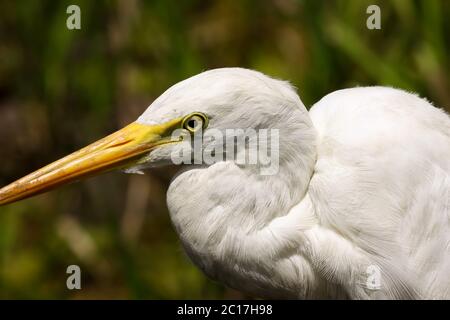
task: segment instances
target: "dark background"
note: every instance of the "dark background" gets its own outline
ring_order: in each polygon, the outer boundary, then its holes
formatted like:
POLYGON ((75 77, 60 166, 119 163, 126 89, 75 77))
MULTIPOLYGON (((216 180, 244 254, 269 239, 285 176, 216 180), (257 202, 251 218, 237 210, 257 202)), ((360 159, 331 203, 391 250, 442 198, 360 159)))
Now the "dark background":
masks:
MULTIPOLYGON (((450 1, 429 0, 363 1, 301 1, 289 0, 259 1, 139 1, 135 0, 99 1, 2 1, 0 5, 0 185, 6 184, 135 120, 158 95, 175 83, 209 68, 236 66, 250 68, 290 81, 296 86, 303 101, 308 107, 323 96, 337 89, 361 85, 388 85, 416 92, 442 108, 450 109, 449 49, 450 45, 450 1), (366 29, 366 9, 372 3, 381 7, 382 30, 366 29), (68 30, 66 9, 72 3, 81 7, 81 30, 68 30)), ((174 168, 153 170, 145 176, 132 176, 114 173, 68 186, 38 197, 0 208, 0 298, 242 298, 241 294, 208 280, 185 257, 170 223, 165 201, 165 193, 174 168), (82 268, 82 290, 69 291, 66 287, 66 267, 73 263, 82 268)))

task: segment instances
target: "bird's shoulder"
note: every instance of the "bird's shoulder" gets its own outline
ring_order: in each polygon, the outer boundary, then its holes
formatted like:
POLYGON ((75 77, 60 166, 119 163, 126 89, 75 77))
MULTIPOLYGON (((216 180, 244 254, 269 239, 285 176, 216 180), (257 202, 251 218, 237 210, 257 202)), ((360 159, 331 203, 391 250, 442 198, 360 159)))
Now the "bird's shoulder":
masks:
MULTIPOLYGON (((450 119, 445 112, 434 107, 427 101, 409 93, 391 88, 374 87, 341 90, 323 98, 309 112, 318 133, 318 157, 309 190, 318 218, 322 224, 337 232, 363 250, 376 256, 385 256, 389 265, 382 267, 391 274, 399 274, 398 266, 411 270, 410 274, 432 269, 420 261, 437 261, 434 253, 439 251, 440 266, 428 274, 430 279, 424 283, 435 281, 448 283, 443 274, 450 260, 450 252, 441 243, 448 243, 450 227, 449 215, 450 169, 450 119)), ((418 291, 428 296, 448 296, 440 287, 432 293, 425 283, 418 291)))
POLYGON ((345 128, 349 129, 353 128, 358 129, 368 128, 377 126, 381 129, 388 129, 394 126, 402 125, 413 126, 421 126, 429 129, 440 130, 443 134, 450 135, 450 118, 443 110, 433 106, 429 101, 414 94, 398 89, 387 87, 359 87, 347 89, 338 90, 327 95, 317 102, 310 110, 310 115, 315 126, 319 131, 342 130, 345 128))
POLYGON ((361 87, 336 91, 324 97, 311 108, 310 115, 314 126, 318 134, 319 155, 332 155, 335 159, 351 153, 352 157, 365 155, 380 159, 383 154, 392 160, 395 153, 400 152, 409 156, 417 156, 424 157, 442 167, 444 171, 450 170, 450 165, 447 160, 450 156, 450 117, 441 109, 435 107, 430 103, 414 94, 400 90, 387 87, 361 87))

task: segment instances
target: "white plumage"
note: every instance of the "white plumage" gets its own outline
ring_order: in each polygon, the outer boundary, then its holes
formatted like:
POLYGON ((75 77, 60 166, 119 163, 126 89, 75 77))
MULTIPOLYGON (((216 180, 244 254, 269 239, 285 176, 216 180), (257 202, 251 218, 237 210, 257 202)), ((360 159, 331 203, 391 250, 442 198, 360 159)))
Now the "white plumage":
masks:
MULTIPOLYGON (((377 87, 346 89, 329 94, 314 105, 308 113, 295 92, 288 84, 249 70, 235 68, 208 71, 175 85, 157 99, 138 121, 144 123, 159 123, 197 110, 211 116, 210 128, 251 128, 264 127, 280 129, 280 172, 273 176, 261 176, 251 168, 237 165, 230 161, 202 167, 188 167, 173 180, 168 191, 168 204, 173 222, 189 256, 208 275, 244 292, 261 297, 290 298, 450 298, 450 119, 445 113, 415 95, 391 88, 377 87), (366 287, 371 274, 367 268, 373 265, 380 270, 380 287, 377 291, 366 287)), ((153 153, 149 161, 156 162, 167 157, 172 145, 153 153)))
MULTIPOLYGON (((182 151, 182 143, 168 143, 166 136, 184 124, 189 114, 200 113, 209 117, 209 124, 204 131, 234 129, 279 129, 279 172, 274 175, 261 175, 257 165, 242 165, 231 159, 200 165, 186 165, 170 184, 167 197, 171 218, 188 255, 207 275, 237 289, 258 297, 285 298, 344 298, 361 299, 450 298, 450 118, 446 113, 413 94, 396 89, 381 87, 356 88, 337 91, 321 99, 308 112, 293 88, 288 83, 270 78, 258 72, 237 68, 227 68, 208 71, 174 85, 157 99, 135 123, 0 190, 0 205, 14 202, 70 181, 128 163, 127 171, 133 172, 172 161, 171 156, 182 151)), ((204 149, 224 142, 205 139, 202 146, 204 149)), ((250 152, 259 146, 250 142, 246 147, 250 152)))

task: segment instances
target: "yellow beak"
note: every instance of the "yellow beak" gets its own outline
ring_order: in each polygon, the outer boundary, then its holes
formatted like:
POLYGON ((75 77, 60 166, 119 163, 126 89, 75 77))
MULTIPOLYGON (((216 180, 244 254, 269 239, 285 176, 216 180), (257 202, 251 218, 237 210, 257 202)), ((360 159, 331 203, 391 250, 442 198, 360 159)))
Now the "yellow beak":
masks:
POLYGON ((70 182, 95 175, 118 168, 123 168, 138 162, 139 158, 146 154, 157 146, 169 143, 174 142, 171 138, 172 131, 181 125, 181 119, 176 119, 163 124, 151 126, 137 123, 133 123, 118 131, 70 155, 63 158, 20 179, 1 189, 0 190, 0 206, 39 194, 70 182))

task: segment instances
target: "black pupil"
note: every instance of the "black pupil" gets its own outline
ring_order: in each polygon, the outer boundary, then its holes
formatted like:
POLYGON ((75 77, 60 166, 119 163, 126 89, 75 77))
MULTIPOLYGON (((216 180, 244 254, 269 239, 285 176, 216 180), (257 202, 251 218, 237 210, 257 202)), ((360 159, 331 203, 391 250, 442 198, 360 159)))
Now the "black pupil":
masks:
POLYGON ((197 125, 197 120, 192 119, 188 121, 188 126, 193 129, 195 129, 197 125))

